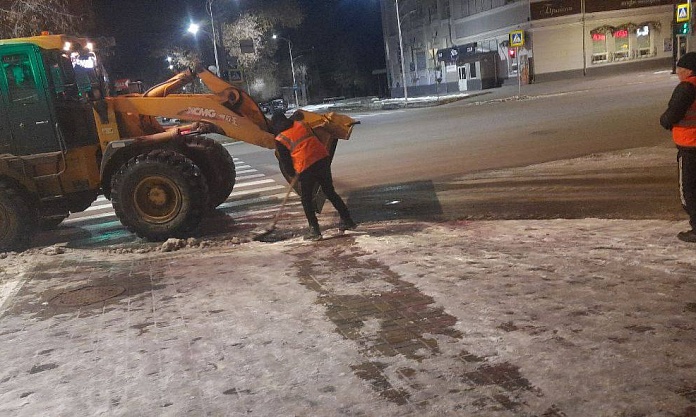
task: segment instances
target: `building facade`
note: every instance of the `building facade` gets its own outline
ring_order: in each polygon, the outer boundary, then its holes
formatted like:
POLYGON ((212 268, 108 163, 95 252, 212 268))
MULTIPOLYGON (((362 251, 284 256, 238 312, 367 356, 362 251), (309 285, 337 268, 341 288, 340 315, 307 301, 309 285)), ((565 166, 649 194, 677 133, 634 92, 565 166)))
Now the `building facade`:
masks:
POLYGON ((621 72, 631 67, 662 64, 670 66, 675 56, 686 51, 688 36, 674 36, 672 26, 675 19, 675 0, 381 0, 381 6, 389 88, 392 97, 403 97, 405 84, 409 96, 447 93, 495 87, 507 82, 524 83, 606 72, 621 72), (522 44, 517 46, 510 44, 510 33, 517 33, 522 44))

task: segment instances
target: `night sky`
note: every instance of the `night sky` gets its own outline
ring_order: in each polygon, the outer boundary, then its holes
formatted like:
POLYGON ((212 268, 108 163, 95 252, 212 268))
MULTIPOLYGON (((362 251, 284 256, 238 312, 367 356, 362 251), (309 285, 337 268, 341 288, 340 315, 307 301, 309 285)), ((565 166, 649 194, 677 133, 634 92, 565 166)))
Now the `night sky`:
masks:
MULTIPOLYGON (((108 68, 113 78, 135 78, 144 79, 156 77, 155 66, 165 67, 164 59, 151 56, 151 52, 161 39, 179 40, 184 45, 191 45, 191 35, 185 33, 189 22, 203 20, 207 16, 204 0, 94 0, 97 13, 98 27, 96 35, 114 37, 116 41, 116 55, 109 60, 108 68)), ((294 51, 312 50, 320 59, 319 65, 335 64, 334 54, 340 45, 347 45, 355 54, 355 61, 361 69, 368 72, 385 67, 379 0, 299 0, 307 16, 301 28, 284 31, 283 36, 292 39, 294 51)), ((222 9, 226 4, 232 7, 243 0, 216 0, 215 9, 222 9)), ((213 64, 212 53, 204 50, 206 65, 213 64)))

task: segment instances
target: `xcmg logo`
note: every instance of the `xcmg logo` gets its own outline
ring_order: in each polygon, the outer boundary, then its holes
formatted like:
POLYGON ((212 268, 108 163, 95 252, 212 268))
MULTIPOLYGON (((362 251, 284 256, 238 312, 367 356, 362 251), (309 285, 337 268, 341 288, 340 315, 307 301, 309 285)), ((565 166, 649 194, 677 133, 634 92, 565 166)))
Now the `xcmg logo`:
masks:
POLYGON ((200 107, 189 107, 179 115, 188 116, 193 116, 197 118, 201 118, 222 120, 232 124, 237 125, 237 118, 234 116, 226 114, 218 114, 215 109, 212 109, 200 107))
POLYGON ((196 116, 201 117, 212 118, 216 118, 217 114, 215 110, 213 109, 207 109, 200 107, 189 107, 184 113, 184 114, 196 116))

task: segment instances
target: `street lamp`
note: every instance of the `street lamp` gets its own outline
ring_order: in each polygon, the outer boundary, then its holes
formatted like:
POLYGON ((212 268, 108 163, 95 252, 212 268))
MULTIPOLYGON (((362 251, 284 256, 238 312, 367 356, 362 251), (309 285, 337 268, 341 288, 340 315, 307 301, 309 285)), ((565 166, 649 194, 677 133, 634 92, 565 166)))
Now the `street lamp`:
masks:
MULTIPOLYGON (((213 1, 215 0, 206 0, 206 9, 210 16, 210 19, 212 31, 211 35, 213 44, 216 71, 216 75, 220 76, 220 70, 218 54, 217 45, 217 38, 212 7, 213 1)), ((191 23, 187 31, 191 33, 195 36, 200 29, 200 25, 195 23, 191 23)))
POLYGON ((299 104, 297 92, 296 77, 295 75, 294 60, 292 53, 292 44, 290 40, 279 36, 274 34, 272 37, 274 39, 280 39, 284 40, 288 43, 290 58, 291 67, 293 84, 293 89, 295 104, 296 108, 299 108, 299 104))
POLYGON ((399 37, 399 48, 401 64, 402 80, 403 91, 405 102, 406 106, 408 101, 408 96, 406 82, 405 63, 404 59, 402 34, 401 27, 401 19, 399 11, 399 0, 395 0, 396 12, 398 33, 399 37))

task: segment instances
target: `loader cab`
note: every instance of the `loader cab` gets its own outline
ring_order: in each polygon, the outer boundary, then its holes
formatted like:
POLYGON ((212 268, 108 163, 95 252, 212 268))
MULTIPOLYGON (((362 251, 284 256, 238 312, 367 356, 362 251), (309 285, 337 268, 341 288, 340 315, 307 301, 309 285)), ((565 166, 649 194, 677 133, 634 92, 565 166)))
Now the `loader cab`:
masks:
POLYGON ((0 44, 0 154, 8 153, 20 156, 62 151, 98 142, 92 106, 95 102, 103 99, 100 77, 93 58, 88 55, 55 49, 46 50, 32 43, 0 44))
POLYGON ((59 149, 57 139, 54 130, 54 118, 51 114, 51 104, 45 88, 46 82, 45 77, 41 72, 42 67, 36 46, 30 45, 14 45, 0 48, 0 63, 2 67, 0 74, 0 88, 2 92, 0 106, 0 153, 11 153, 17 155, 26 155, 54 151, 59 149))

